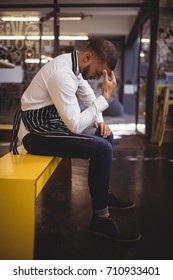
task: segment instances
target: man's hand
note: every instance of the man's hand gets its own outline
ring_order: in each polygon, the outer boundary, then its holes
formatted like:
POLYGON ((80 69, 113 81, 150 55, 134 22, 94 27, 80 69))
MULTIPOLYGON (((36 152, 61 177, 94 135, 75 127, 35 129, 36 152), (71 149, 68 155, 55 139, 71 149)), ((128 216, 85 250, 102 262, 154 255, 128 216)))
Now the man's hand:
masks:
POLYGON ((110 127, 105 123, 103 122, 99 122, 101 123, 95 123, 95 127, 98 128, 100 128, 101 134, 102 137, 105 138, 106 138, 110 135, 111 131, 110 127))
POLYGON ((115 88, 117 84, 115 76, 113 71, 112 70, 109 78, 108 75, 108 74, 106 70, 104 70, 103 73, 103 79, 102 90, 102 94, 107 101, 110 98, 114 88, 115 88))

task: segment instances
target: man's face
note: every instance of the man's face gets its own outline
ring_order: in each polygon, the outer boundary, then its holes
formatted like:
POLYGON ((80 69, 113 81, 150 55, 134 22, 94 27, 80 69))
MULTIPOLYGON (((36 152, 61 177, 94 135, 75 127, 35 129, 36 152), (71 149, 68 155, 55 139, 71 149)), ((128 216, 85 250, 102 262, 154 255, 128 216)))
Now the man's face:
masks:
POLYGON ((81 72, 83 79, 88 80, 94 79, 99 80, 100 78, 103 74, 103 70, 106 69, 108 73, 108 76, 111 72, 111 71, 108 66, 99 64, 97 63, 91 63, 91 64, 83 68, 82 72, 81 72))

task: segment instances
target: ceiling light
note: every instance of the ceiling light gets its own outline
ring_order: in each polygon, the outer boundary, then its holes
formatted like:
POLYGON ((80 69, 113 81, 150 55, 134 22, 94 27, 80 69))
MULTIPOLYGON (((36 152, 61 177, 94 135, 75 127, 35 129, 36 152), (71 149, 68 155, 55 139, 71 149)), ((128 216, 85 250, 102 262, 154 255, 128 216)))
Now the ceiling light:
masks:
POLYGON ((32 35, 30 36, 26 36, 26 39, 29 40, 40 40, 40 36, 36 35, 32 35))
POLYGON ((54 40, 55 39, 54 35, 46 35, 48 36, 45 35, 44 37, 44 35, 40 38, 43 40, 54 40))
POLYGON ((71 17, 70 16, 66 17, 61 17, 60 15, 59 20, 62 21, 78 21, 82 20, 82 17, 81 16, 77 16, 71 17))
POLYGON ((8 36, 5 35, 4 36, 0 36, 0 40, 25 40, 25 36, 10 36, 6 35, 8 36))
POLYGON ((140 57, 145 57, 145 53, 144 52, 140 52, 140 57))
POLYGON ((150 43, 150 39, 148 38, 141 38, 141 42, 144 43, 150 43))
MULTIPOLYGON (((25 59, 25 63, 27 63, 38 64, 40 61, 39 59, 35 58, 31 59, 25 59)), ((41 64, 42 62, 43 64, 48 62, 48 60, 46 59, 41 59, 41 64)))
MULTIPOLYGON (((40 36, 36 35, 29 35, 25 37, 26 36, 17 36, 13 35, 9 36, 7 35, 2 35, 4 36, 0 36, 0 40, 26 40, 24 39, 29 40, 40 40, 40 36)), ((78 35, 74 36, 69 35, 65 36, 61 35, 59 36, 59 40, 88 40, 88 36, 84 35, 83 36, 79 35, 78 37, 78 35)), ((41 39, 44 40, 53 40, 55 39, 54 35, 48 35, 46 36, 41 36, 41 39)))
POLYGON ((39 17, 33 17, 29 16, 31 17, 2 17, 1 20, 4 21, 29 21, 38 22, 40 20, 39 17))
MULTIPOLYGON (((40 61, 40 59, 36 58, 26 58, 25 61, 25 63, 31 63, 38 64, 40 61)), ((45 64, 46 63, 54 59, 51 57, 41 56, 41 63, 45 64)))
POLYGON ((82 36, 78 35, 80 36, 70 36, 72 35, 66 36, 62 35, 62 37, 60 34, 59 39, 60 40, 88 40, 88 36, 84 35, 82 36))
MULTIPOLYGON (((35 16, 36 17, 27 16, 29 17, 2 17, 1 20, 4 21, 30 21, 37 22, 41 19, 40 18, 35 16)), ((59 19, 61 21, 78 21, 82 20, 82 16, 60 16, 59 19)), ((49 18, 52 20, 55 18, 49 18)))

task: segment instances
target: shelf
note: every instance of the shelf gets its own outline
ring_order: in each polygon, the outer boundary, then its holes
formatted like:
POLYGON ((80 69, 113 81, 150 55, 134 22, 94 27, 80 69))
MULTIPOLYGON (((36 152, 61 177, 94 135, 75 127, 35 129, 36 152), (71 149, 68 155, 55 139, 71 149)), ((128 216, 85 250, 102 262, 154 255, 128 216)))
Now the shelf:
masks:
POLYGON ((16 66, 14 64, 4 61, 6 60, 1 60, 0 58, 0 68, 13 68, 16 66))

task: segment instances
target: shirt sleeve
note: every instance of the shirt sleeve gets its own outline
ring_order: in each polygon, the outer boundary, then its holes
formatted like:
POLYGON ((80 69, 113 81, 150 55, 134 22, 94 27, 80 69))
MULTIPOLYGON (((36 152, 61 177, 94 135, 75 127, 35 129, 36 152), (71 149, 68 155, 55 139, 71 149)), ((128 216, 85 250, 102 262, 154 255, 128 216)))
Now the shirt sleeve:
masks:
POLYGON ((97 121, 97 119, 101 117, 101 112, 105 110, 108 106, 108 102, 106 100, 103 96, 99 96, 98 98, 94 98, 93 91, 89 91, 93 93, 88 94, 88 101, 90 98, 89 106, 85 110, 81 112, 81 111, 76 94, 78 90, 78 81, 75 75, 73 75, 70 73, 59 72, 54 74, 48 79, 47 84, 47 88, 50 95, 55 106, 63 121, 70 131, 77 133, 81 133, 84 129, 92 124, 97 121))
MULTIPOLYGON (((82 76, 81 74, 77 76, 78 82, 78 89, 77 93, 78 97, 83 103, 86 107, 88 107, 93 104, 93 103, 96 98, 96 96, 93 90, 88 82, 82 78, 82 76)), ((100 110, 100 112, 96 118, 95 122, 103 122, 104 120, 102 114, 102 110, 100 110)))

